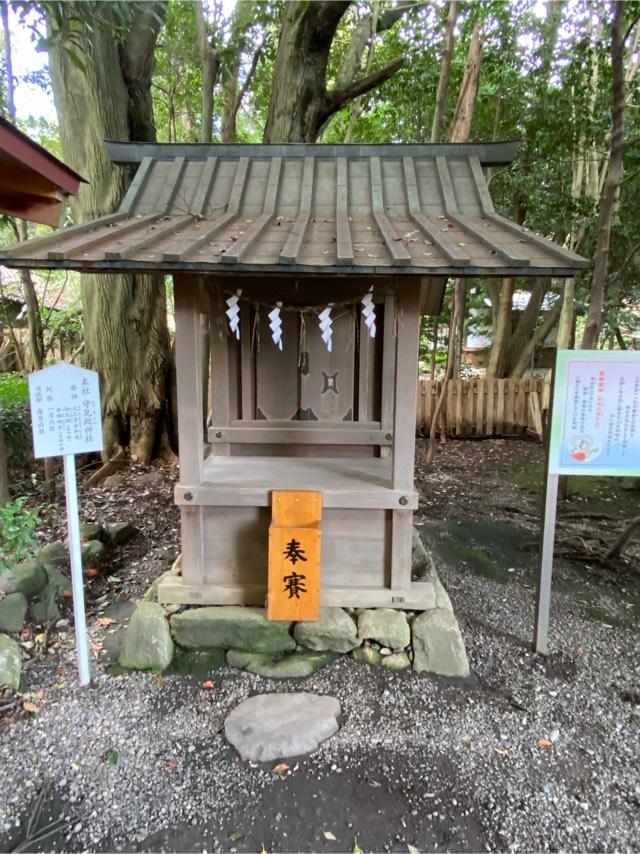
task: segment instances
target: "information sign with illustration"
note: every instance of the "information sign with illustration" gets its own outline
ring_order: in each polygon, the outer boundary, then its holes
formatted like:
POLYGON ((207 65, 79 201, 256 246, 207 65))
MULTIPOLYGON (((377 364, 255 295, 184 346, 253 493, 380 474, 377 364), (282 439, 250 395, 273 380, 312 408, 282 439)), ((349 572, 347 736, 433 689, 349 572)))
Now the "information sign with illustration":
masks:
POLYGON ((640 351, 584 351, 560 350, 557 355, 556 372, 550 445, 549 472, 554 474, 640 476, 640 351))

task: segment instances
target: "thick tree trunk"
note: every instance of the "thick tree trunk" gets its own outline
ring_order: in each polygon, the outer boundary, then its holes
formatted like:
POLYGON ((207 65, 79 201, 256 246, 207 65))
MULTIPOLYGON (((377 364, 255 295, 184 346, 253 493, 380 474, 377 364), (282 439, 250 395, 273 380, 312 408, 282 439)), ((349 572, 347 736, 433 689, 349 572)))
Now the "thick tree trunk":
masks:
POLYGON ((506 351, 511 333, 511 323, 512 305, 515 282, 513 278, 504 278, 502 282, 502 286, 499 292, 499 299, 497 310, 494 314, 495 318, 495 324, 486 375, 489 378, 501 378, 504 374, 506 351))
POLYGON ((509 340, 505 357, 505 373, 509 374, 517 362, 522 351, 529 340, 538 322, 543 302, 550 285, 550 280, 536 280, 531 284, 529 301, 520 316, 519 321, 509 340))
POLYGON ((436 143, 440 141, 444 116, 444 111, 450 73, 451 62, 453 54, 455 26, 459 12, 459 5, 458 0, 450 0, 447 14, 445 30, 443 53, 436 95, 435 108, 432 125, 431 136, 431 142, 436 143))
POLYGON ((556 344, 557 349, 569 349, 571 346, 571 341, 573 332, 574 314, 575 284, 575 279, 572 277, 565 279, 565 283, 562 300, 562 307, 558 326, 558 330, 556 344))
POLYGON ((399 58, 373 73, 357 81, 329 91, 326 87, 327 65, 332 43, 339 23, 351 4, 350 0, 318 0, 311 2, 304 0, 291 0, 284 7, 264 138, 264 142, 314 142, 325 122, 346 103, 378 86, 399 69, 404 60, 399 58))
POLYGON ((597 224, 595 257, 588 311, 580 349, 595 349, 597 345, 602 323, 609 255, 611 231, 617 192, 623 176, 625 92, 624 71, 624 42, 623 37, 625 9, 625 0, 618 0, 613 4, 613 15, 611 35, 612 99, 611 104, 612 124, 610 154, 601 194, 597 224))
MULTIPOLYGON (((132 6, 129 33, 119 45, 107 20, 112 13, 108 4, 104 4, 91 34, 85 34, 85 71, 69 60, 64 34, 54 40, 50 52, 50 70, 65 161, 90 182, 82 186, 72 203, 75 221, 82 222, 117 209, 131 176, 109 162, 103 139, 131 139, 154 140, 155 134, 149 92, 154 50, 164 6, 158 3, 137 3, 132 6)), ((86 364, 100 373, 104 420, 105 457, 113 456, 127 442, 133 455, 143 461, 149 461, 157 434, 157 421, 165 402, 165 380, 169 353, 164 280, 162 276, 82 275, 81 286, 85 340, 86 364)), ((73 2, 62 5, 67 27, 73 15, 83 15, 73 2)))
POLYGON ((558 321, 561 313, 562 303, 559 299, 551 310, 547 313, 542 322, 533 333, 530 337, 526 345, 522 350, 518 359, 509 374, 509 379, 520 379, 531 363, 535 351, 539 345, 543 343, 558 321))

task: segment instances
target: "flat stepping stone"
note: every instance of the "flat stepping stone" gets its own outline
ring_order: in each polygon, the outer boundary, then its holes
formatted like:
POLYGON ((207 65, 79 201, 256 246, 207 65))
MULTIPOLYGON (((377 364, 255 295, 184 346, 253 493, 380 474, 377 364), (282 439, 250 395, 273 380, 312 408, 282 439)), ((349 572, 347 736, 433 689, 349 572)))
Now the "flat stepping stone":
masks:
POLYGON ((256 695, 241 702, 228 716, 225 722, 225 736, 244 760, 263 762, 291 758, 312 752, 324 741, 336 733, 339 728, 337 719, 341 711, 340 702, 335 698, 302 692, 296 693, 256 695))

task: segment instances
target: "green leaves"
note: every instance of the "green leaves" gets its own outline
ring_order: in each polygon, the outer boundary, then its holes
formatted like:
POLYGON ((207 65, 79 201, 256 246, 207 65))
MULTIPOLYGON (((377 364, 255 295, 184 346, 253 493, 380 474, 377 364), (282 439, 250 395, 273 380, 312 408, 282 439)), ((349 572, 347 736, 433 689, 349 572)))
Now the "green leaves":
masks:
POLYGON ((40 521, 40 508, 27 508, 27 497, 22 496, 0 506, 0 573, 9 569, 20 561, 32 558, 37 544, 34 535, 35 529, 40 521))

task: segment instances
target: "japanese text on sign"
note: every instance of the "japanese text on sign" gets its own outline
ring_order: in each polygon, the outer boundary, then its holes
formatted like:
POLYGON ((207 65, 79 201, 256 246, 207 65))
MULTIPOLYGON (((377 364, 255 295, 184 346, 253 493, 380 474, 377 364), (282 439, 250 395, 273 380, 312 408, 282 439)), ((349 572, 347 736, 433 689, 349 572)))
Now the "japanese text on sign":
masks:
POLYGON ((640 470, 640 351, 558 351, 550 450, 550 473, 562 474, 639 475, 640 470))
POLYGON ((34 452, 36 458, 82 453, 102 450, 103 446, 98 376, 95 372, 64 363, 60 363, 29 375, 29 386, 34 452))

